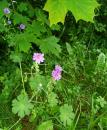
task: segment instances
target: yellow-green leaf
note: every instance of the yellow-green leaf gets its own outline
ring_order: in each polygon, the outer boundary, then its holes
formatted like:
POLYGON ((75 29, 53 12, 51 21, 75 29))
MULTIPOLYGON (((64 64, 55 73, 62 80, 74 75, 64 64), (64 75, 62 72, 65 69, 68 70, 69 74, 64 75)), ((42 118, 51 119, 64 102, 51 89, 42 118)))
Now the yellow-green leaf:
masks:
POLYGON ((58 22, 64 22, 64 21, 66 14, 67 10, 66 7, 65 7, 63 2, 60 1, 62 0, 48 0, 46 4, 45 5, 44 10, 48 11, 49 13, 50 24, 56 24, 58 22))
POLYGON ((93 18, 95 15, 94 11, 96 7, 98 7, 99 4, 98 4, 96 0, 47 0, 46 4, 45 5, 44 10, 48 11, 49 13, 49 18, 51 26, 53 24, 57 24, 55 23, 60 22, 64 23, 64 20, 67 12, 70 11, 71 11, 74 16, 76 20, 77 21, 81 19, 87 21, 93 22, 93 18))

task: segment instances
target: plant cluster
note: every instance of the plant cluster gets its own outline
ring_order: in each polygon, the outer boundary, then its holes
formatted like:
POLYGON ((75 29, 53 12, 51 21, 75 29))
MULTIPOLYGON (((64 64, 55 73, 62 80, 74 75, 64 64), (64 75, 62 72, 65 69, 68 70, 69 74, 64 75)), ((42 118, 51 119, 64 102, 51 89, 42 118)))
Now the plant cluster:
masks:
POLYGON ((107 0, 78 0, 78 2, 74 0, 22 0, 12 1, 6 0, 1 0, 0 3, 0 130, 107 130, 107 58, 107 6, 107 0))

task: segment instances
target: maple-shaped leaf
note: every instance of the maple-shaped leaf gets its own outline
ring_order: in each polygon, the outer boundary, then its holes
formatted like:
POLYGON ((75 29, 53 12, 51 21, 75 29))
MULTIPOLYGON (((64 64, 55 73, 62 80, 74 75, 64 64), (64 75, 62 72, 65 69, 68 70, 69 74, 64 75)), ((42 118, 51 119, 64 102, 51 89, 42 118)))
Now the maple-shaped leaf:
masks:
POLYGON ((14 46, 18 47, 20 51, 24 52, 28 52, 31 47, 31 41, 32 43, 34 39, 35 40, 36 37, 31 33, 23 32, 25 33, 17 34, 13 37, 12 36, 12 41, 14 44, 14 46))
POLYGON ((12 102, 12 111, 14 114, 18 114, 18 116, 22 118, 26 115, 29 115, 33 107, 33 104, 30 103, 28 97, 28 95, 24 92, 22 90, 21 94, 16 98, 18 99, 14 99, 12 102))
POLYGON ((29 18, 25 16, 23 16, 23 15, 16 12, 15 12, 13 16, 13 22, 16 26, 16 24, 22 24, 20 23, 26 24, 27 24, 27 23, 29 20, 29 18))
POLYGON ((96 0, 47 0, 46 4, 45 5, 44 10, 48 11, 49 13, 50 24, 53 25, 51 24, 55 24, 59 22, 65 23, 64 22, 64 20, 67 12, 70 11, 71 11, 74 16, 77 22, 80 19, 87 21, 93 22, 93 17, 95 16, 94 9, 99 5, 96 0))
POLYGON ((40 124, 37 130, 53 130, 53 125, 51 120, 44 122, 40 124))
POLYGON ((32 33, 36 35, 36 36, 40 36, 42 32, 43 33, 46 32, 46 29, 44 25, 42 24, 41 23, 41 22, 33 20, 35 21, 31 22, 33 23, 29 25, 26 30, 28 33, 32 33))
POLYGON ((21 53, 19 53, 11 51, 10 58, 13 62, 19 62, 19 64, 22 60, 22 56, 21 53))
POLYGON ((61 51, 61 48, 59 44, 58 45, 59 39, 54 36, 50 36, 50 37, 43 39, 42 39, 38 41, 40 48, 43 53, 51 53, 57 56, 58 56, 61 51))
POLYGON ((45 22, 48 26, 49 22, 47 18, 46 15, 43 10, 42 10, 38 8, 37 9, 36 7, 35 12, 38 22, 39 20, 42 24, 42 26, 45 22))
POLYGON ((75 116, 73 110, 72 106, 67 104, 64 104, 64 106, 61 106, 60 109, 60 118, 64 125, 64 126, 68 125, 71 126, 73 122, 75 116))
POLYGON ((22 1, 18 7, 18 9, 21 13, 28 10, 28 4, 23 2, 22 1))

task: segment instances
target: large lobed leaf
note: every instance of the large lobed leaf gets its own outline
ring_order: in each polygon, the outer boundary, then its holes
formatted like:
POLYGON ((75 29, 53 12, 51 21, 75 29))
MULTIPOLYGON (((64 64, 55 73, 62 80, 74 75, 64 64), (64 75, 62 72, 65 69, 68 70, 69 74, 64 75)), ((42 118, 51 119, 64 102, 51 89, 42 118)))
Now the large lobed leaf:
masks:
POLYGON ((26 115, 29 115, 33 107, 33 104, 30 103, 28 97, 27 93, 22 92, 17 98, 16 100, 15 98, 12 102, 12 111, 14 114, 18 114, 18 116, 22 118, 26 115))
POLYGON ((71 105, 65 104, 64 105, 60 107, 60 120, 63 122, 64 126, 69 125, 67 126, 72 126, 72 125, 75 115, 73 111, 73 109, 71 105))
POLYGON ((38 43, 42 52, 46 54, 46 53, 50 53, 55 55, 58 56, 59 56, 60 51, 61 53, 61 48, 59 44, 58 45, 59 39, 54 36, 50 36, 50 37, 44 39, 38 40, 38 43))
POLYGON ((38 130, 53 130, 53 124, 51 120, 47 120, 49 121, 46 121, 40 124, 38 128, 38 130))
POLYGON ((71 11, 73 14, 77 22, 80 19, 84 19, 82 20, 93 22, 93 18, 95 15, 94 11, 96 7, 98 7, 99 4, 98 4, 96 0, 47 0, 46 4, 45 5, 44 10, 48 11, 49 13, 50 24, 52 25, 53 24, 57 24, 55 23, 60 22, 64 23, 65 16, 68 11, 71 11))

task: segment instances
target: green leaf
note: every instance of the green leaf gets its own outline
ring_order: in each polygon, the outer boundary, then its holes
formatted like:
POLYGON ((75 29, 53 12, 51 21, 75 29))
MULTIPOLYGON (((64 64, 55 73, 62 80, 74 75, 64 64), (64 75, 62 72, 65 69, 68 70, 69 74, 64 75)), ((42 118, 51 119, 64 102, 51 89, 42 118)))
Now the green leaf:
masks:
POLYGON ((98 57, 96 68, 96 71, 103 71, 106 63, 106 57, 104 53, 100 53, 98 57))
POLYGON ((2 32, 6 31, 6 29, 4 25, 5 24, 0 23, 0 32, 2 32))
POLYGON ((16 62, 21 62, 22 61, 22 57, 21 53, 11 52, 10 57, 10 58, 12 61, 18 63, 16 62))
POLYGON ((32 5, 28 4, 28 9, 26 13, 27 13, 30 18, 34 17, 35 13, 35 7, 34 9, 32 5))
POLYGON ((53 24, 51 27, 52 30, 60 31, 61 28, 60 25, 56 24, 53 24))
POLYGON ((60 118, 64 125, 66 126, 67 125, 71 126, 73 122, 75 115, 74 115, 72 106, 67 104, 64 104, 64 106, 61 106, 60 109, 60 118))
POLYGON ((16 100, 15 98, 12 102, 12 111, 14 114, 18 114, 18 116, 22 118, 26 115, 29 115, 33 107, 33 106, 29 101, 28 96, 25 92, 21 92, 21 93, 17 98, 16 100))
POLYGON ((51 120, 44 122, 40 125, 39 126, 37 130, 53 130, 53 125, 51 120))
POLYGON ((35 38, 33 34, 31 33, 32 34, 28 33, 24 32, 26 33, 16 34, 12 39, 12 43, 13 41, 14 45, 18 47, 20 51, 24 52, 28 52, 31 47, 31 43, 35 38))
POLYGON ((0 128, 0 130, 8 130, 8 128, 4 127, 6 128, 0 128))
POLYGON ((103 108, 107 103, 103 97, 99 96, 98 98, 97 96, 96 102, 100 104, 101 108, 103 108))
MULTIPOLYGON (((15 46, 19 48, 20 51, 25 52, 27 53, 32 46, 31 45, 32 41, 34 44, 37 40, 37 36, 38 37, 42 34, 40 33, 46 32, 46 30, 44 26, 40 24, 42 23, 34 21, 33 20, 32 24, 28 24, 30 25, 26 27, 25 31, 14 35, 14 34, 9 35, 11 36, 10 39, 11 42, 9 42, 11 46, 15 46)), ((41 41, 40 39, 39 41, 41 41)))
POLYGON ((72 12, 77 22, 80 19, 84 19, 82 20, 93 22, 93 18, 95 15, 94 10, 97 6, 98 8, 98 4, 96 0, 47 0, 46 4, 45 5, 44 10, 48 11, 49 13, 50 24, 52 25, 53 24, 57 24, 55 23, 60 22, 64 23, 64 20, 67 12, 70 11, 72 12))
POLYGON ((99 124, 101 128, 99 129, 103 130, 105 129, 100 129, 105 126, 106 129, 107 127, 107 115, 106 114, 104 115, 100 118, 100 122, 99 123, 101 124, 99 124))
POLYGON ((36 119, 37 115, 37 110, 34 108, 32 111, 32 112, 29 118, 29 122, 32 122, 36 119))
POLYGON ((23 2, 22 1, 18 7, 18 10, 21 12, 27 11, 28 9, 28 4, 23 2))
POLYGON ((36 75, 31 77, 29 83, 30 86, 32 90, 38 90, 38 91, 42 89, 42 87, 46 86, 47 84, 47 82, 46 77, 39 74, 36 75))
POLYGON ((13 22, 16 26, 16 24, 22 24, 20 23, 27 24, 28 20, 29 22, 29 18, 27 18, 27 17, 20 14, 16 12, 15 12, 13 16, 13 22))
POLYGON ((38 41, 40 48, 43 53, 51 53, 57 56, 58 56, 61 51, 61 48, 59 44, 57 44, 59 41, 59 39, 54 36, 51 36, 49 37, 38 41))
POLYGON ((73 53, 73 51, 69 43, 66 43, 66 47, 69 54, 70 55, 74 54, 73 53))
POLYGON ((35 13, 38 21, 40 21, 42 23, 46 23, 48 26, 49 22, 47 18, 46 15, 43 10, 42 10, 38 8, 36 10, 35 8, 35 13))
POLYGON ((44 25, 42 24, 40 23, 42 22, 37 21, 33 21, 32 24, 29 25, 26 30, 28 33, 32 33, 36 35, 36 36, 40 36, 42 32, 43 33, 46 32, 46 29, 44 25))

